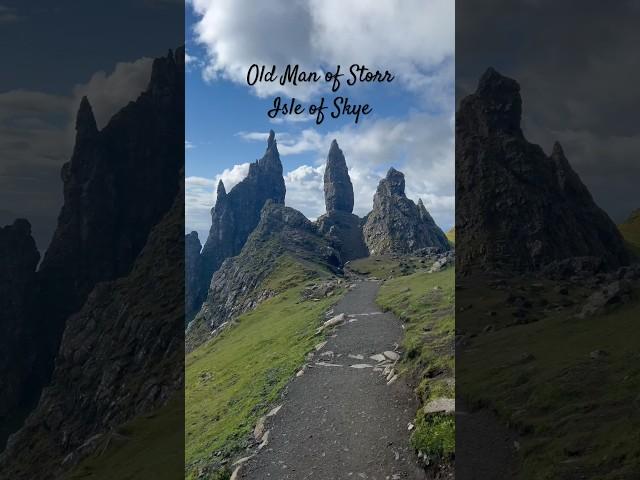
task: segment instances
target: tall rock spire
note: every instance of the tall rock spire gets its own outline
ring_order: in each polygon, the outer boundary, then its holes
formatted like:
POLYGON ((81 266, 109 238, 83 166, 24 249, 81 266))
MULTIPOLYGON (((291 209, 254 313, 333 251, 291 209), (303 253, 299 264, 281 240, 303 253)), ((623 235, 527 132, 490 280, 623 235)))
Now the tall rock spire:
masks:
POLYGON ((576 257, 598 257, 608 269, 628 263, 629 258, 618 229, 605 212, 596 205, 587 189, 569 163, 559 143, 555 144, 551 155, 547 156, 540 146, 528 142, 521 129, 522 102, 519 83, 489 68, 481 77, 476 92, 462 99, 456 117, 456 203, 457 267, 459 271, 484 270, 488 267, 520 271, 535 271, 554 263, 576 257))
POLYGON ((268 199, 277 204, 284 204, 286 189, 283 176, 283 169, 278 150, 275 134, 271 129, 267 141, 267 147, 263 157, 250 165, 248 175, 227 193, 222 181, 218 183, 217 201, 212 211, 212 222, 208 237, 202 249, 199 266, 200 270, 197 285, 188 286, 186 311, 187 320, 191 320, 197 313, 206 297, 213 274, 219 269, 225 259, 238 255, 250 234, 254 230, 260 219, 260 212, 268 199))
POLYGON ((349 175, 344 155, 335 138, 331 144, 327 159, 324 177, 324 185, 325 203, 327 212, 336 211, 342 211, 352 213, 354 204, 354 198, 353 187, 349 175))
POLYGON ((391 253, 400 253, 405 254, 414 252, 423 248, 434 247, 442 251, 449 250, 450 246, 445 234, 434 222, 421 200, 416 204, 405 196, 405 181, 404 174, 391 167, 385 178, 380 181, 374 199, 373 211, 368 216, 363 231, 365 242, 371 254, 376 255, 391 253))
POLYGON ((76 139, 76 143, 85 139, 94 137, 98 132, 97 125, 93 111, 87 96, 83 96, 80 103, 76 118, 76 123, 75 127, 77 134, 76 139))

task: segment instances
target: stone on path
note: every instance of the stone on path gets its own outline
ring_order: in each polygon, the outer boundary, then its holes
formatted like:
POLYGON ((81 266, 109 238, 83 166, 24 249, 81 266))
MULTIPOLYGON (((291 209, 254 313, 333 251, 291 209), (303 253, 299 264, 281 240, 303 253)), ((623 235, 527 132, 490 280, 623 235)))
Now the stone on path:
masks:
POLYGON ((368 368, 373 368, 373 365, 367 364, 353 364, 355 365, 351 365, 351 368, 361 369, 368 368))
POLYGON ((394 361, 399 360, 400 356, 398 353, 391 351, 385 351, 384 354, 384 356, 394 361))
POLYGON ((342 313, 340 314, 335 316, 325 322, 320 326, 316 332, 317 335, 327 328, 338 325, 344 322, 345 320, 345 315, 346 314, 342 313))
POLYGON ((386 357, 382 354, 376 354, 369 357, 369 358, 377 362, 382 362, 386 360, 386 357))

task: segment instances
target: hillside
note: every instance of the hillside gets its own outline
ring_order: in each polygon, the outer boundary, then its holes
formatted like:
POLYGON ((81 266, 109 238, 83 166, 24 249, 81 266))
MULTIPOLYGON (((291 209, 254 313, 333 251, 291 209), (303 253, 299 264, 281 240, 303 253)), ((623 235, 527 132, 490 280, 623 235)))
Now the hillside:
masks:
POLYGON ((277 259, 273 269, 262 282, 265 288, 278 293, 260 304, 254 309, 235 318, 233 328, 228 328, 187 355, 186 360, 186 439, 185 478, 199 478, 200 473, 213 474, 227 470, 223 467, 229 460, 241 454, 252 443, 251 434, 258 419, 276 405, 283 388, 304 361, 305 356, 319 340, 314 334, 330 305, 338 299, 341 291, 335 278, 330 271, 286 254, 277 259), (316 286, 323 288, 332 285, 323 295, 313 298, 305 298, 305 289, 316 286))
POLYGON ((626 221, 619 226, 620 231, 633 252, 638 256, 640 256, 640 209, 634 211, 626 221))

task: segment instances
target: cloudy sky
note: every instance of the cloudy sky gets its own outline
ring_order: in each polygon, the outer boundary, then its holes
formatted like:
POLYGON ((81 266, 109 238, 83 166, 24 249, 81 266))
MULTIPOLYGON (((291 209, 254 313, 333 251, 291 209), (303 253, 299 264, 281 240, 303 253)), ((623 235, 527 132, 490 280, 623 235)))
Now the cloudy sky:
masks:
POLYGON ((479 77, 488 66, 492 66, 502 73, 519 81, 523 100, 523 129, 527 138, 550 153, 554 141, 559 140, 570 162, 588 187, 597 203, 617 222, 624 220, 633 209, 640 208, 640 123, 636 120, 640 109, 640 55, 636 52, 640 41, 640 3, 634 1, 602 2, 598 0, 584 0, 577 9, 574 2, 560 2, 549 0, 458 0, 456 22, 456 86, 458 99, 474 90, 479 77))
POLYGON ((75 117, 81 96, 87 95, 93 107, 99 127, 103 127, 111 116, 129 101, 136 98, 148 83, 152 57, 165 55, 168 49, 182 44, 184 24, 175 20, 182 15, 182 3, 171 0, 114 0, 110 2, 77 2, 70 0, 55 2, 36 0, 25 2, 0 0, 0 51, 5 66, 0 77, 0 225, 10 224, 18 217, 26 218, 32 223, 32 232, 42 255, 54 231, 62 200, 61 165, 69 160, 73 146, 75 117))
POLYGON ((222 178, 228 190, 246 175, 248 164, 263 156, 268 129, 275 130, 284 167, 287 190, 286 203, 313 219, 324 212, 322 178, 325 160, 332 139, 336 138, 345 154, 355 191, 355 214, 364 215, 371 209, 373 195, 379 180, 392 165, 406 174, 408 196, 416 201, 420 197, 441 227, 447 229, 453 225, 454 211, 454 3, 449 0, 369 2, 360 0, 278 0, 267 2, 240 0, 191 0, 187 7, 186 38, 187 59, 186 104, 186 230, 197 230, 202 241, 206 240, 217 181, 222 178), (355 63, 363 64, 372 69, 389 70, 395 74, 394 83, 345 87, 335 94, 322 85, 293 87, 270 84, 246 85, 246 71, 252 63, 282 66, 294 63, 309 71, 334 70, 338 64, 344 69, 355 63), (335 95, 348 96, 352 104, 369 103, 374 111, 354 125, 352 118, 327 119, 318 126, 310 118, 270 119, 266 115, 276 95, 301 99, 307 103, 323 96, 330 102, 335 95))

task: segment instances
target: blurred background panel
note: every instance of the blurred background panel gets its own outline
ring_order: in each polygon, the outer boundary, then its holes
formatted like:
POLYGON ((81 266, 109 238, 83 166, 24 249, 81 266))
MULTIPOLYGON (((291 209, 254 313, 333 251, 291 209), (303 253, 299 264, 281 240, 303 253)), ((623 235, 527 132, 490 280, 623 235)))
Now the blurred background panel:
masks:
POLYGON ((183 302, 184 34, 184 3, 170 0, 115 1, 111 2, 0 2, 0 44, 4 65, 0 83, 0 419, 0 469, 2 478, 123 478, 179 478, 183 471, 183 442, 182 387, 184 306, 183 302))
POLYGON ((634 119, 639 106, 640 61, 634 51, 639 35, 640 8, 633 2, 606 4, 590 1, 577 6, 569 2, 460 0, 456 4, 456 267, 457 471, 459 478, 636 478, 640 471, 637 404, 640 373, 637 367, 639 330, 636 320, 640 311, 638 249, 640 196, 638 192, 640 131, 634 119))

